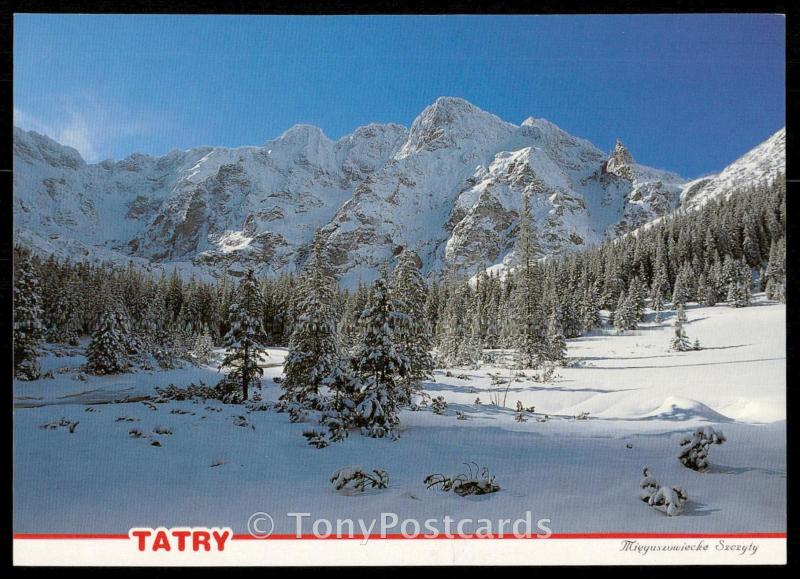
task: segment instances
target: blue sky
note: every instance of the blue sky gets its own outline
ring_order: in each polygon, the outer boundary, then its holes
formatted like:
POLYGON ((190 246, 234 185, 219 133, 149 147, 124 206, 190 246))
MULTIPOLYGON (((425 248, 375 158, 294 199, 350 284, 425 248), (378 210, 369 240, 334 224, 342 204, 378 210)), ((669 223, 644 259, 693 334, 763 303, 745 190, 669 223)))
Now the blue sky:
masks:
POLYGON ((691 177, 718 170, 772 134, 785 124, 785 18, 776 15, 610 16, 565 16, 305 17, 16 15, 14 31, 14 124, 47 134, 78 149, 89 161, 123 157, 135 151, 156 154, 205 144, 232 146, 260 144, 297 123, 314 123, 335 139, 368 122, 396 122, 407 125, 438 96, 460 96, 510 122, 519 123, 529 116, 543 117, 608 151, 619 136, 639 161, 691 177))

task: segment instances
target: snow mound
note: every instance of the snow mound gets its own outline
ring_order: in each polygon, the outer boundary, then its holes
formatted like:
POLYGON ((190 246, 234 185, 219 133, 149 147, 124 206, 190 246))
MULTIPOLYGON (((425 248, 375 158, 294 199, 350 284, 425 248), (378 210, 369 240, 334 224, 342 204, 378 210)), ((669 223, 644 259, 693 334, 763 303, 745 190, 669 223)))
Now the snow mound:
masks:
POLYGON ((652 419, 682 421, 697 419, 706 420, 710 422, 730 422, 731 419, 717 412, 708 406, 696 400, 681 397, 671 396, 665 399, 662 404, 652 411, 643 416, 643 419, 652 419))

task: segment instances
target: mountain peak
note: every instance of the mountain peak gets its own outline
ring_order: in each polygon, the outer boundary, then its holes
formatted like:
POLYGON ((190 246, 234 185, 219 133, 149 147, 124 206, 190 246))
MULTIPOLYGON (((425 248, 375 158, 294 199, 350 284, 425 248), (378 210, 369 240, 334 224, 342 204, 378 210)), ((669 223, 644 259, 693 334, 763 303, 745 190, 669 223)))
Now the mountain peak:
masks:
POLYGON ((293 144, 306 144, 319 141, 331 141, 318 126, 307 124, 296 124, 280 135, 276 141, 280 141, 293 144))
POLYGON ((606 172, 630 179, 632 178, 631 167, 636 163, 631 154, 619 138, 617 138, 615 146, 608 159, 605 166, 606 172))
POLYGON ((408 140, 400 152, 401 157, 424 150, 431 151, 447 148, 457 148, 470 142, 479 148, 484 144, 501 140, 508 137, 515 127, 496 116, 483 110, 462 98, 456 97, 439 97, 430 105, 424 109, 414 121, 411 127, 408 140))

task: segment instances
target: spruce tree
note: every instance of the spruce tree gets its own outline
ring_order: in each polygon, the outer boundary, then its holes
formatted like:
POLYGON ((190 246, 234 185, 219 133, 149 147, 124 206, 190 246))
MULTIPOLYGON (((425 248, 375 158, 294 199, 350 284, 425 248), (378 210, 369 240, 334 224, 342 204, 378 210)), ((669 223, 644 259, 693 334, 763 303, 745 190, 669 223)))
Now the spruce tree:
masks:
POLYGON ((638 276, 634 276, 630 284, 628 292, 628 302, 630 306, 632 315, 636 321, 642 320, 644 316, 645 303, 644 288, 638 276))
POLYGON ((779 301, 785 303, 786 299, 786 251, 785 238, 781 237, 777 242, 773 242, 770 247, 769 259, 765 274, 766 282, 765 290, 767 299, 779 301))
POLYGON ((535 368, 539 366, 545 354, 545 344, 540 299, 540 282, 535 259, 540 250, 530 209, 529 199, 526 195, 523 210, 520 220, 519 233, 517 240, 517 250, 519 257, 518 269, 515 273, 516 287, 514 306, 517 331, 514 340, 516 351, 516 363, 519 368, 535 368))
POLYGON ((14 353, 14 372, 16 377, 25 380, 34 380, 40 376, 40 370, 37 358, 37 348, 43 337, 42 311, 41 304, 41 293, 38 281, 34 272, 32 262, 28 256, 23 256, 18 260, 14 282, 14 320, 13 331, 14 353))
POLYGON ((660 288, 656 288, 653 295, 651 307, 655 312, 654 322, 659 323, 662 321, 661 313, 664 308, 664 304, 662 294, 660 288))
POLYGON ((729 306, 737 308, 749 305, 751 298, 752 275, 749 267, 746 263, 732 260, 728 277, 729 281, 728 283, 727 300, 729 306))
POLYGON ((636 328, 636 322, 635 315, 628 296, 622 291, 619 296, 617 308, 614 317, 614 326, 618 334, 623 334, 628 330, 636 328))
POLYGON ((547 357, 548 361, 555 362, 563 365, 566 361, 567 347, 565 337, 556 311, 551 314, 548 326, 547 339, 547 357))
POLYGON ((131 365, 129 357, 129 321, 121 303, 116 302, 112 299, 103 314, 97 329, 93 334, 86 355, 87 360, 86 368, 89 373, 100 375, 121 373, 127 371, 131 365))
POLYGON ((263 308, 263 300, 258 283, 255 278, 253 270, 249 269, 240 282, 235 300, 228 306, 228 323, 229 329, 224 339, 226 353, 219 368, 230 368, 227 380, 241 388, 243 401, 248 399, 250 386, 259 386, 263 371, 258 363, 261 355, 266 355, 264 333, 261 315, 263 308))
MULTIPOLYGON (((398 331, 397 340, 398 351, 409 360, 409 372, 404 378, 404 390, 402 398, 404 403, 409 403, 413 392, 418 390, 421 382, 432 377, 433 368, 432 349, 432 337, 430 327, 425 317, 427 289, 419 268, 417 255, 412 251, 407 249, 401 253, 391 278, 390 294, 397 304, 402 303, 405 307, 402 312, 408 316, 408 322, 398 331)), ((476 311, 474 319, 478 319, 476 311)))
POLYGON ((298 294, 296 309, 298 317, 289 341, 289 350, 284 367, 284 377, 281 383, 283 391, 281 401, 299 403, 302 406, 315 406, 321 384, 335 366, 340 356, 340 348, 337 330, 337 282, 320 243, 315 243, 312 252, 297 290, 298 294))
POLYGON ((386 278, 383 276, 374 282, 368 304, 360 316, 362 331, 362 340, 353 356, 356 373, 363 383, 362 397, 357 409, 364 433, 374 437, 395 436, 395 427, 399 424, 398 411, 398 402, 402 394, 402 383, 411 370, 408 358, 398 350, 398 334, 409 321, 408 316, 402 312, 406 309, 405 304, 391 297, 387 285, 386 278))
POLYGON ((676 316, 673 326, 674 334, 670 346, 672 350, 679 351, 687 351, 692 349, 692 345, 683 328, 683 323, 680 318, 680 316, 676 316))

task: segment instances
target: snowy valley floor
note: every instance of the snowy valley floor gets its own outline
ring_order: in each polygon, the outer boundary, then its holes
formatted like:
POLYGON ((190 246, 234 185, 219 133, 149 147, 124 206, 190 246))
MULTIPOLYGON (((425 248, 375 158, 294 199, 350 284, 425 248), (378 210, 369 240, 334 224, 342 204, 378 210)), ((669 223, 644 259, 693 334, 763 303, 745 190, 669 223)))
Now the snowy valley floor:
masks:
MULTIPOLYGON (((573 367, 562 368, 553 383, 541 384, 528 379, 512 382, 503 408, 489 403, 498 394, 487 373, 509 377, 509 370, 484 366, 479 371, 455 367, 424 386, 431 396, 443 396, 448 404, 444 417, 427 410, 402 412, 402 437, 397 441, 370 439, 354 433, 344 442, 319 450, 308 446, 301 433, 309 424, 290 424, 287 415, 272 411, 247 413, 243 407, 212 402, 171 402, 150 407, 142 402, 108 402, 152 393, 154 387, 203 381, 212 386, 221 377, 214 367, 76 379, 82 355, 43 358, 43 370, 54 370, 54 378, 14 383, 14 532, 124 533, 133 526, 229 526, 242 534, 252 512, 271 512, 278 533, 294 533, 294 521, 287 512, 310 512, 313 518, 379 518, 382 512, 396 513, 399 518, 519 518, 531 510, 534 521, 546 517, 553 532, 781 532, 786 530, 785 401, 785 306, 761 300, 744 309, 688 307, 687 335, 700 340, 703 351, 678 353, 668 351, 672 319, 647 323, 625 337, 602 331, 568 342, 573 367), (502 491, 470 499, 424 487, 423 478, 433 472, 458 473, 468 460, 490 469, 502 491), (681 436, 706 423, 722 429, 728 442, 710 449, 711 471, 702 474, 686 469, 676 460, 681 436), (690 501, 683 516, 669 518, 640 502, 638 484, 644 464, 662 484, 686 488, 690 501), (390 476, 390 488, 353 497, 335 492, 328 479, 336 469, 353 465, 384 468, 390 476), (40 425, 63 417, 79 423, 72 434, 65 427, 46 431, 40 425), (536 409, 524 423, 514 421, 516 400, 536 409), (152 438, 131 438, 129 431, 135 428, 152 438), (173 434, 150 434, 158 427, 167 427, 173 434), (238 416, 246 417, 246 427, 235 424, 238 416), (573 419, 582 412, 590 412, 587 420, 573 419)), ((263 399, 276 400, 284 350, 272 349, 263 381, 263 399)))

